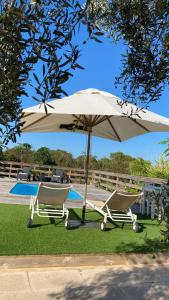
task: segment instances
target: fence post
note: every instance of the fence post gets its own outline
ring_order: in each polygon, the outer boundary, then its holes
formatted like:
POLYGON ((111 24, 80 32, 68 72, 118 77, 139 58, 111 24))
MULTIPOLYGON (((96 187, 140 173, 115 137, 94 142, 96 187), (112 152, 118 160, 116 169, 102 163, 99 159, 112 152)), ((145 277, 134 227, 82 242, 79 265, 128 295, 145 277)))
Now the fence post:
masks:
POLYGON ((51 174, 51 167, 49 165, 48 172, 48 176, 52 175, 51 174))
POLYGON ((101 185, 101 173, 99 173, 99 180, 98 178, 99 185, 99 189, 101 185))
POLYGON ((12 163, 10 161, 9 168, 9 178, 11 178, 12 165, 12 163))
POLYGON ((71 181, 71 168, 68 173, 69 180, 69 184, 71 181))
POLYGON ((107 179, 109 179, 109 177, 110 176, 106 175, 106 192, 108 189, 108 183, 107 179))
POLYGON ((116 177, 116 190, 118 190, 118 187, 119 177, 116 177))
POLYGON ((92 172, 92 176, 91 174, 92 178, 92 184, 95 185, 95 174, 93 170, 92 172))

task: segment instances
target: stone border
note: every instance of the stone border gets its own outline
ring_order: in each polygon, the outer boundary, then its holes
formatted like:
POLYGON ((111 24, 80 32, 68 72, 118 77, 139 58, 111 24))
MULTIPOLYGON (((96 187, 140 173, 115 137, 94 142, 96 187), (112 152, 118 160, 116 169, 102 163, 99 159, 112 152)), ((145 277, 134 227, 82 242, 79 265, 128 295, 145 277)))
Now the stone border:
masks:
POLYGON ((78 267, 101 267, 121 266, 119 265, 125 266, 155 265, 161 264, 159 265, 165 265, 169 264, 169 253, 156 253, 152 254, 111 254, 101 255, 97 254, 95 255, 91 254, 87 255, 88 254, 56 255, 41 255, 33 256, 35 255, 25 256, 0 256, 0 271, 7 270, 25 269, 36 268, 55 268, 78 267))

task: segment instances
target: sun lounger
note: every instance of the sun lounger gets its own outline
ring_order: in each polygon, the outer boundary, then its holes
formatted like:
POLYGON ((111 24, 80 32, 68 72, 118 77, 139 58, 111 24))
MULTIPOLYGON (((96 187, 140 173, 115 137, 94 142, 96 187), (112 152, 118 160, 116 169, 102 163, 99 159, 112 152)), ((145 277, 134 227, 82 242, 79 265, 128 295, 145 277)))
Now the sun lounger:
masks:
POLYGON ((132 194, 126 194, 120 193, 115 190, 104 203, 102 201, 100 205, 99 206, 99 201, 97 201, 98 203, 87 200, 87 204, 92 208, 94 209, 101 214, 104 218, 103 222, 101 224, 101 230, 105 230, 106 228, 107 219, 115 223, 117 222, 121 222, 123 223, 128 222, 133 224, 133 229, 136 233, 137 232, 139 228, 137 221, 137 215, 133 214, 131 208, 130 208, 133 203, 138 201, 139 197, 140 198, 141 194, 134 195, 132 194))
POLYGON ((30 181, 31 179, 31 168, 29 167, 23 167, 22 170, 21 169, 17 175, 17 180, 23 180, 30 181))
POLYGON ((32 197, 30 202, 31 216, 29 220, 28 221, 28 227, 31 227, 33 220, 34 214, 36 214, 40 217, 58 218, 62 218, 66 217, 65 220, 65 227, 67 228, 69 227, 69 223, 68 219, 69 215, 69 211, 65 206, 65 202, 67 198, 67 196, 72 187, 67 185, 57 185, 46 183, 40 183, 36 197, 32 197))
POLYGON ((68 183, 68 177, 65 173, 64 170, 60 169, 56 169, 56 171, 55 169, 51 178, 51 182, 62 183, 68 183))

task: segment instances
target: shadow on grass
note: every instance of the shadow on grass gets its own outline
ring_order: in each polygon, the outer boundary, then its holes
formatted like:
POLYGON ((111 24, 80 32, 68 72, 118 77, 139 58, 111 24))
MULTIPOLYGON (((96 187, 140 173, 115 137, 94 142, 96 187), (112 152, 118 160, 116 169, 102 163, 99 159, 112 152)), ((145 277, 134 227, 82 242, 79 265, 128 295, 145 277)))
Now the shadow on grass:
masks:
MULTIPOLYGON (((93 223, 95 223, 95 226, 82 226, 81 221, 81 210, 73 209, 69 209, 69 216, 70 226, 69 230, 73 230, 81 228, 87 228, 91 227, 100 229, 100 225, 102 221, 103 223, 103 217, 99 214, 92 210, 87 210, 86 213, 86 224, 93 223)), ((121 228, 121 230, 132 230, 132 224, 130 223, 117 223, 110 220, 107 223, 105 231, 109 231, 114 230, 117 228, 121 228)), ((149 226, 158 226, 159 224, 153 220, 151 221, 149 217, 141 215, 140 214, 138 219, 139 225, 139 233, 143 232, 146 227, 146 225, 149 226), (147 220, 148 222, 145 221, 147 220)), ((64 220, 66 219, 56 219, 52 217, 49 214, 49 219, 50 223, 45 224, 39 223, 41 224, 31 224, 33 225, 29 228, 36 228, 40 227, 53 225, 55 226, 64 227, 64 220)))
POLYGON ((86 211, 86 219, 91 219, 92 217, 93 221, 98 222, 102 222, 103 220, 103 216, 98 213, 94 210, 90 210, 92 209, 86 211))
POLYGON ((122 242, 116 247, 115 252, 122 253, 122 252, 129 253, 151 253, 164 252, 168 251, 169 247, 169 243, 164 242, 159 240, 160 239, 154 239, 142 238, 143 242, 144 242, 143 244, 139 244, 134 242, 122 242))
MULTIPOLYGON (((127 232, 128 231, 133 231, 133 225, 132 223, 114 222, 110 220, 107 222, 107 226, 105 230, 106 231, 108 231, 113 230, 118 228, 127 232)), ((139 229, 137 233, 135 234, 143 232, 145 229, 146 228, 143 223, 139 223, 139 229)))
POLYGON ((152 219, 151 220, 150 216, 147 216, 139 214, 138 215, 138 222, 143 221, 144 225, 148 225, 155 226, 160 225, 160 224, 157 219, 158 218, 152 219))
POLYGON ((163 265, 164 266, 146 266, 143 268, 133 268, 135 267, 127 268, 119 267, 114 269, 110 268, 106 271, 98 268, 88 271, 87 269, 82 271, 82 277, 75 281, 71 276, 71 270, 70 273, 70 279, 64 286, 63 290, 49 294, 47 295, 53 300, 61 300, 59 299, 72 300, 77 299, 82 300, 86 300, 90 299, 95 300, 116 300, 137 299, 141 300, 162 299, 169 299, 169 290, 167 278, 169 277, 169 268, 163 265))
MULTIPOLYGON (((94 210, 90 210, 92 209, 86 211, 86 222, 94 222, 98 223, 98 224, 97 228, 100 227, 100 225, 103 221, 103 216, 98 213, 94 210)), ((107 223, 106 230, 106 231, 110 231, 115 229, 119 227, 120 228, 126 230, 132 230, 132 224, 130 223, 123 223, 113 222, 113 221, 109 219, 107 223)), ((146 227, 144 226, 147 225, 155 226, 159 225, 158 222, 153 223, 154 221, 153 219, 152 222, 148 216, 140 215, 139 216, 138 221, 139 225, 139 233, 143 232, 146 227), (145 222, 146 220, 150 222, 150 223, 146 222, 148 223, 145 222), (143 224, 142 222, 143 220, 143 224)), ((70 219, 75 220, 81 220, 81 211, 76 212, 76 210, 72 209, 70 211, 70 219)), ((81 227, 80 223, 78 224, 80 225, 72 228, 73 229, 81 227)))
MULTIPOLYGON (((50 213, 49 216, 49 220, 50 222, 46 224, 45 223, 41 224, 43 223, 37 224, 33 224, 29 227, 32 228, 36 228, 45 226, 49 226, 51 225, 64 227, 65 226, 64 224, 65 218, 56 219, 56 218, 50 216, 50 213)), ((69 217, 70 219, 81 220, 81 219, 77 213, 72 209, 70 209, 69 212, 69 217)), ((77 225, 76 227, 78 228, 77 225)), ((71 228, 74 229, 76 228, 71 228)), ((47 217, 46 219, 48 219, 47 217)))
POLYGON ((77 211, 73 209, 70 209, 69 212, 69 216, 70 226, 69 230, 73 230, 81 228, 97 228, 101 225, 98 225, 96 222, 100 221, 101 219, 96 218, 97 215, 97 217, 100 215, 96 214, 93 218, 93 214, 91 214, 91 211, 86 210, 85 220, 85 224, 83 224, 81 223, 82 215, 82 211, 80 210, 79 209, 77 213, 77 211))
POLYGON ((73 219, 81 221, 79 220, 81 220, 81 216, 79 216, 79 214, 75 211, 77 210, 71 209, 69 211, 69 219, 72 220, 73 219))
POLYGON ((38 228, 43 226, 47 226, 51 224, 50 223, 48 224, 33 224, 27 228, 29 229, 33 229, 38 228))
POLYGON ((48 226, 55 225, 53 226, 58 226, 63 225, 60 227, 64 227, 63 219, 56 220, 55 218, 49 217, 49 221, 51 222, 47 223, 43 223, 43 224, 41 223, 37 224, 39 223, 34 223, 28 228, 32 229, 30 228, 34 229, 33 228, 35 229, 36 228, 48 226))

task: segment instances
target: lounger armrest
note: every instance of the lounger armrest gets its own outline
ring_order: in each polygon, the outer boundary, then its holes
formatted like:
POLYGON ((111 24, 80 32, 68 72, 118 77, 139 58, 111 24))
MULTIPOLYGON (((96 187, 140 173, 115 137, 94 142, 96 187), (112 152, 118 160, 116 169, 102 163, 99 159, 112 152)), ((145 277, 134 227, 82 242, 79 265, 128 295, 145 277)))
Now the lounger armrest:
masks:
POLYGON ((86 203, 93 208, 95 208, 95 206, 91 201, 87 200, 86 199, 86 203))
POLYGON ((93 201, 86 200, 86 203, 92 208, 97 211, 101 214, 105 216, 107 215, 107 213, 93 203, 91 202, 93 201))

